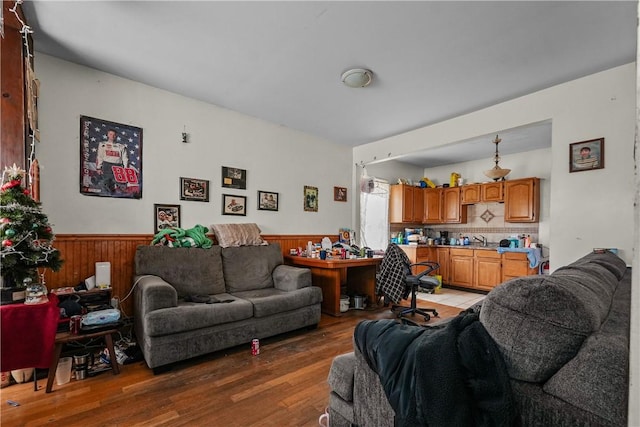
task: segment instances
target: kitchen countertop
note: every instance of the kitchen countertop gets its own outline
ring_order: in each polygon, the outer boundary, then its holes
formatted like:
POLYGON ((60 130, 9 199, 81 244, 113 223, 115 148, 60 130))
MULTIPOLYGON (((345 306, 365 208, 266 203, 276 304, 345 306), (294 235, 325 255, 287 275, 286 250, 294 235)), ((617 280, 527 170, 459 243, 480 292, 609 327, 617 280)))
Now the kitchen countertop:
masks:
POLYGON ((491 250, 496 251, 500 245, 497 243, 488 243, 487 246, 482 246, 481 244, 459 245, 436 245, 420 244, 416 245, 406 244, 398 245, 401 247, 416 247, 420 248, 425 247, 432 247, 436 248, 438 247, 445 248, 468 249, 491 250))

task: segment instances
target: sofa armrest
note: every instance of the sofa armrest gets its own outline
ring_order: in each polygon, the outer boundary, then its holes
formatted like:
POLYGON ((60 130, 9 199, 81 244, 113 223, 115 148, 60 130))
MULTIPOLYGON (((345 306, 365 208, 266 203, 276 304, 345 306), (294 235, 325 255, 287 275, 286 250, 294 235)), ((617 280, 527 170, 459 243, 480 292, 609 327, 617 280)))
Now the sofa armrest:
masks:
POLYGON ((150 312, 155 310, 177 306, 177 292, 175 288, 158 276, 152 275, 142 275, 135 278, 134 300, 136 308, 136 313, 137 317, 141 317, 150 312))
POLYGON ((310 269, 297 267, 281 264, 276 267, 272 273, 274 285, 275 288, 285 291, 291 291, 312 286, 311 273, 310 269))

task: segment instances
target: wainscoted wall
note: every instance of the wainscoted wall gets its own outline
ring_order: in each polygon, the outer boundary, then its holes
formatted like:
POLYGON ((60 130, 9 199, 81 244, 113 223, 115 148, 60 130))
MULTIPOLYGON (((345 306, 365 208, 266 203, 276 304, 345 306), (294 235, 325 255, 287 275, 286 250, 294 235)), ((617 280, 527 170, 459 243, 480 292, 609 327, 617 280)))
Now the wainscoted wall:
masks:
MULTIPOLYGON (((60 250, 64 264, 60 271, 54 272, 47 270, 45 274, 45 279, 48 289, 70 286, 76 286, 87 278, 95 274, 95 262, 107 261, 111 263, 111 275, 112 295, 121 299, 121 308, 126 315, 133 316, 133 306, 132 295, 123 300, 132 288, 134 272, 134 257, 137 246, 150 244, 153 234, 57 234, 53 245, 60 250)), ((282 249, 283 254, 288 254, 291 248, 306 247, 307 241, 318 242, 326 235, 263 235, 264 239, 270 243, 279 243, 282 249)), ((338 240, 338 235, 327 235, 333 241, 338 240)))

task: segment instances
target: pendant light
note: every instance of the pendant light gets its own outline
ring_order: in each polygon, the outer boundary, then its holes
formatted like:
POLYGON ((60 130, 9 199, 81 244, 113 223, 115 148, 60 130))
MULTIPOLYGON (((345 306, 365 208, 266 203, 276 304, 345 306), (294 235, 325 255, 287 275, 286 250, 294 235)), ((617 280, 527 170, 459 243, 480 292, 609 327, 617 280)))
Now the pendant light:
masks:
POLYGON ((495 165, 492 169, 484 171, 484 174, 495 181, 499 181, 500 180, 504 181, 506 176, 512 171, 509 169, 504 169, 498 166, 500 159, 498 148, 498 145, 501 141, 497 134, 493 142, 495 145, 495 152, 494 159, 495 165))

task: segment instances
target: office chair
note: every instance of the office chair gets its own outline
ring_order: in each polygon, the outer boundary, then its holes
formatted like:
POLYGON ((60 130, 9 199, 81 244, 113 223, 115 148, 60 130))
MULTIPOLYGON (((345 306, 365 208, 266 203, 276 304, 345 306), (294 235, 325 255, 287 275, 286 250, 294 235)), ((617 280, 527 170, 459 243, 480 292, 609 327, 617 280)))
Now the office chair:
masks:
POLYGON ((428 309, 418 308, 416 294, 418 288, 432 289, 440 285, 436 278, 427 275, 439 268, 439 264, 435 262, 424 262, 411 264, 405 252, 395 243, 390 243, 388 246, 376 277, 376 294, 384 296, 385 307, 389 302, 393 303, 391 309, 403 323, 416 324, 405 316, 418 314, 424 317, 425 321, 430 320, 431 316, 438 317, 436 309, 428 309), (397 305, 401 299, 407 299, 410 293, 412 298, 410 307, 397 305), (411 268, 415 266, 423 266, 427 269, 413 276, 411 268))
MULTIPOLYGON (((410 274, 405 277, 404 282, 407 289, 411 294, 411 302, 409 307, 393 304, 391 309, 403 323, 415 324, 415 321, 405 318, 409 315, 414 316, 417 314, 423 316, 425 321, 429 321, 431 317, 438 317, 437 309, 428 308, 417 308, 417 292, 419 288, 430 289, 434 289, 439 285, 439 281, 434 277, 428 275, 432 272, 439 269, 440 265, 436 262, 427 261, 408 265, 410 269, 417 266, 426 266, 425 270, 415 275, 410 274)), ((408 292, 406 292, 408 297, 408 292)))

